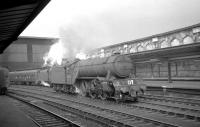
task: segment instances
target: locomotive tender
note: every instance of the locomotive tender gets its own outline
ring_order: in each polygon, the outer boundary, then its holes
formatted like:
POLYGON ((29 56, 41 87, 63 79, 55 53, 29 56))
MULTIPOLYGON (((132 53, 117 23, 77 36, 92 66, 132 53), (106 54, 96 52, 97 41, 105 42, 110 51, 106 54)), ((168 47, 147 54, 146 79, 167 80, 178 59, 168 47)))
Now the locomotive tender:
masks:
POLYGON ((133 64, 130 58, 126 56, 122 55, 118 55, 114 56, 106 57, 102 58, 98 58, 83 60, 77 60, 69 62, 64 65, 60 66, 53 66, 51 69, 33 70, 17 72, 11 72, 11 80, 16 83, 21 83, 28 84, 39 83, 43 81, 51 84, 56 91, 61 91, 69 93, 73 93, 77 92, 83 96, 89 96, 92 98, 100 98, 103 100, 109 98, 113 98, 116 100, 136 100, 140 94, 144 93, 146 86, 136 78, 130 76, 133 71, 133 64))

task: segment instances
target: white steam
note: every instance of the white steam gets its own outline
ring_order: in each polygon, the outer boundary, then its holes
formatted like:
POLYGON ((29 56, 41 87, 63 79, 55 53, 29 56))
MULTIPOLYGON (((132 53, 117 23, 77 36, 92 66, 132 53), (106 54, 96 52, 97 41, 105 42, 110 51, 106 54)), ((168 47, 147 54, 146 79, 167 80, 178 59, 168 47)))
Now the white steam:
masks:
POLYGON ((41 81, 41 83, 43 86, 50 87, 50 84, 44 81, 41 81))
POLYGON ((64 25, 61 29, 60 27, 60 36, 64 46, 66 52, 65 55, 66 58, 72 58, 76 57, 77 54, 81 55, 83 55, 79 53, 86 53, 90 50, 101 47, 106 45, 110 45, 112 41, 111 34, 110 36, 110 32, 107 28, 106 25, 100 22, 96 19, 83 19, 83 18, 68 25, 64 25), (105 40, 108 40, 106 43, 105 40))
POLYGON ((87 59, 87 55, 85 53, 81 52, 80 52, 76 54, 76 58, 81 59, 82 60, 87 59))
POLYGON ((51 46, 49 51, 46 56, 43 57, 44 61, 44 66, 53 66, 55 64, 61 65, 63 57, 64 57, 65 50, 62 44, 64 44, 60 41, 56 43, 51 46))

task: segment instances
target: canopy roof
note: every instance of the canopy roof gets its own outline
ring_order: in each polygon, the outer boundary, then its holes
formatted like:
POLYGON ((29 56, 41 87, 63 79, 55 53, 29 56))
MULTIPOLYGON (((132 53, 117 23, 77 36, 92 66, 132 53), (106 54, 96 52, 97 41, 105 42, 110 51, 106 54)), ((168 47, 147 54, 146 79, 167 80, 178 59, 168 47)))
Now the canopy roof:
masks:
POLYGON ((17 40, 18 37, 22 32, 33 20, 41 11, 48 3, 51 0, 1 0, 0 3, 0 55, 13 41, 17 40))

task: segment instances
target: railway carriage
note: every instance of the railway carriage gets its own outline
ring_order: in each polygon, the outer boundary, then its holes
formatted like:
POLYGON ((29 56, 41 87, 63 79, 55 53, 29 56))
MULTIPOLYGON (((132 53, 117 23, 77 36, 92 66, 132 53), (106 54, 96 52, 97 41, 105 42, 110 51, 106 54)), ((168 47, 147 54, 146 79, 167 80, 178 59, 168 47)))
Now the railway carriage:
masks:
POLYGON ((10 79, 12 83, 12 84, 21 85, 19 84, 28 85, 32 85, 36 84, 36 83, 38 79, 38 70, 27 70, 23 71, 20 71, 10 72, 10 79))
POLYGON ((9 78, 9 72, 7 68, 1 67, 0 68, 0 94, 2 95, 6 94, 7 88, 9 85, 9 81, 10 83, 9 78))

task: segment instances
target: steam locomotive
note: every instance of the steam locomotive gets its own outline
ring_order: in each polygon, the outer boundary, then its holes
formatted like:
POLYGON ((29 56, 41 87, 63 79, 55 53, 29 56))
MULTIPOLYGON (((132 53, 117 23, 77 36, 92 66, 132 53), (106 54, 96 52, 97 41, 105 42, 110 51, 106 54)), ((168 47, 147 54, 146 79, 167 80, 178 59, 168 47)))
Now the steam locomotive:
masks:
POLYGON ((78 93, 83 96, 88 96, 92 98, 99 98, 103 100, 108 98, 112 98, 116 100, 137 100, 138 96, 144 93, 146 86, 142 81, 130 75, 133 70, 133 64, 130 58, 126 56, 122 55, 117 55, 115 56, 106 57, 102 58, 98 58, 83 60, 76 60, 68 62, 64 65, 60 66, 54 66, 48 69, 41 69, 21 71, 11 72, 10 75, 11 82, 18 84, 24 84, 29 85, 47 83, 51 84, 51 85, 55 91, 61 91, 69 93, 78 93))

